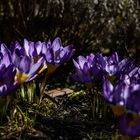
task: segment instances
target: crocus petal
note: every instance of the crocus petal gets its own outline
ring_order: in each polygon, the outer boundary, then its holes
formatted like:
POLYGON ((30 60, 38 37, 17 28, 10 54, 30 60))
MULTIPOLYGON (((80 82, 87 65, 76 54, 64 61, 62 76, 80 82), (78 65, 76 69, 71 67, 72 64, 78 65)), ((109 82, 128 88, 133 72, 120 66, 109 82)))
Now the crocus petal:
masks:
POLYGON ((88 74, 89 70, 89 68, 88 63, 84 63, 83 68, 83 72, 84 74, 88 74))
POLYGON ((105 80, 103 84, 103 95, 105 99, 109 102, 112 102, 113 101, 113 97, 112 92, 114 88, 112 84, 107 80, 105 80))
POLYGON ((30 49, 29 45, 29 41, 26 39, 24 39, 24 41, 23 45, 25 49, 27 55, 29 56, 29 49, 30 49))
POLYGON ((35 75, 37 76, 38 72, 40 71, 43 66, 43 62, 44 62, 43 58, 40 58, 36 64, 32 65, 32 66, 28 74, 31 78, 32 77, 35 75))
POLYGON ((94 60, 95 55, 91 53, 90 55, 86 57, 87 60, 90 65, 92 65, 92 64, 94 60))
POLYGON ((43 42, 42 45, 42 55, 43 53, 46 57, 47 49, 48 51, 47 43, 43 42))
POLYGON ((30 69, 31 60, 26 56, 25 56, 23 57, 22 57, 21 61, 19 63, 19 70, 23 72, 24 73, 28 73, 30 69))
POLYGON ((15 47, 14 51, 18 56, 22 55, 26 55, 25 49, 22 47, 18 41, 15 42, 15 47))
POLYGON ((30 44, 29 53, 30 57, 34 57, 38 56, 37 51, 35 47, 35 46, 34 42, 30 42, 30 44))
POLYGON ((46 54, 45 56, 46 58, 47 63, 49 63, 52 64, 50 63, 54 64, 54 57, 53 50, 51 49, 49 49, 46 54))
POLYGON ((77 59, 77 61, 79 65, 79 66, 82 70, 85 63, 86 62, 87 62, 86 58, 82 56, 79 56, 77 59))
POLYGON ((61 64, 62 64, 69 60, 74 54, 75 53, 75 49, 71 49, 73 48, 73 45, 69 45, 65 47, 64 47, 60 53, 60 56, 61 60, 60 58, 61 64))
POLYGON ((0 44, 1 58, 1 62, 2 60, 6 67, 7 67, 11 64, 12 60, 10 52, 6 46, 6 45, 2 43, 3 44, 0 44))
POLYGON ((3 75, 3 82, 7 84, 7 85, 11 85, 11 83, 14 83, 14 78, 16 73, 16 69, 15 68, 12 64, 10 65, 6 68, 4 69, 3 73, 2 77, 3 75))
POLYGON ((125 106, 126 104, 126 100, 128 96, 129 93, 128 88, 126 85, 127 84, 121 83, 117 84, 114 88, 113 95, 113 102, 117 105, 125 106))
POLYGON ((4 94, 7 89, 7 87, 5 83, 4 85, 0 86, 0 95, 3 95, 3 92, 4 94))
POLYGON ((109 64, 112 64, 110 65, 115 64, 119 62, 119 57, 117 53, 118 52, 114 52, 109 58, 108 56, 108 60, 107 60, 109 64))
POLYGON ((105 69, 105 67, 107 64, 107 63, 101 53, 97 53, 95 56, 94 60, 96 63, 96 64, 99 68, 100 69, 105 69))
POLYGON ((73 60, 74 66, 78 69, 80 69, 79 65, 73 58, 72 62, 73 60))
POLYGON ((35 43, 35 47, 38 55, 40 55, 42 50, 42 43, 39 41, 35 43))
POLYGON ((54 41, 53 40, 52 47, 54 52, 60 49, 62 45, 61 40, 58 36, 54 41))
POLYGON ((11 54, 8 49, 3 43, 1 46, 0 44, 0 52, 1 50, 0 55, 0 96, 4 96, 11 92, 14 88, 15 82, 14 83, 14 79, 16 72, 16 70, 11 60, 11 54))

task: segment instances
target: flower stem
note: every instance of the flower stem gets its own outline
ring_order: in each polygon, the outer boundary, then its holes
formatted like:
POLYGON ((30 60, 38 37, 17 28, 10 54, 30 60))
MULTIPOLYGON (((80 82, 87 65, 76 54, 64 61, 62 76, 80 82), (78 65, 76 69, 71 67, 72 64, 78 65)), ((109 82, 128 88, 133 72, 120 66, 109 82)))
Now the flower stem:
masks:
POLYGON ((48 71, 47 71, 44 79, 43 80, 40 91, 40 98, 39 105, 41 103, 44 93, 46 86, 46 82, 47 80, 53 73, 58 67, 59 66, 53 66, 55 65, 48 64, 48 71))
POLYGON ((46 87, 46 83, 47 79, 49 76, 47 72, 46 71, 45 78, 43 80, 40 91, 40 98, 39 105, 41 103, 44 93, 46 87))

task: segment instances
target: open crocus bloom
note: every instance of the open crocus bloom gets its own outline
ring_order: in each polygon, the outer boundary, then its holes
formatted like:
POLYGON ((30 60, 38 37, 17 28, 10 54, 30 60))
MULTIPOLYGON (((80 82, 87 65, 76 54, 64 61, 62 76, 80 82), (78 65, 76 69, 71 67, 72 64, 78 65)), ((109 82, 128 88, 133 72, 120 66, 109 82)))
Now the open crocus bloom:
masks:
POLYGON ((43 51, 43 47, 46 43, 45 42, 41 42, 39 41, 35 43, 35 42, 28 41, 27 39, 24 39, 24 47, 27 55, 31 57, 30 58, 34 59, 35 64, 39 59, 40 61, 40 58, 44 60, 42 60, 43 62, 43 66, 39 72, 38 71, 39 74, 48 67, 47 66, 45 59, 44 59, 42 51, 43 51))
POLYGON ((85 58, 86 57, 80 56, 78 57, 76 62, 74 59, 73 61, 75 68, 76 73, 73 75, 73 79, 76 81, 84 83, 91 83, 93 80, 92 68, 92 64, 94 57, 93 53, 92 55, 91 53, 90 55, 85 58))
POLYGON ((122 77, 126 74, 127 74, 135 67, 132 61, 131 61, 127 58, 126 58, 122 60, 120 60, 118 55, 117 52, 113 53, 111 56, 107 57, 105 56, 104 58, 105 62, 103 63, 105 63, 105 67, 103 67, 104 71, 106 71, 107 75, 108 76, 112 77, 114 76, 118 78, 120 80, 122 80, 122 77))
POLYGON ((123 82, 121 82, 117 84, 114 86, 107 80, 105 80, 103 86, 103 95, 106 101, 111 105, 113 105, 113 109, 114 113, 118 113, 119 114, 118 110, 119 111, 122 112, 122 110, 127 110, 129 112, 136 113, 140 114, 140 102, 139 104, 140 96, 140 84, 129 84, 129 85, 123 82), (119 107, 120 109, 117 108, 119 107), (115 112, 116 111, 118 112, 115 112))
POLYGON ((125 112, 124 101, 126 95, 127 97, 127 92, 125 96, 124 90, 124 86, 123 84, 119 84, 115 87, 112 85, 110 81, 106 80, 105 80, 103 84, 103 95, 108 104, 111 106, 113 112, 116 116, 120 116, 124 114, 125 112), (123 94, 122 96, 120 95, 123 94))
POLYGON ((40 54, 42 47, 39 41, 38 44, 39 45, 32 43, 34 42, 29 42, 26 40, 24 40, 24 46, 22 47, 17 41, 11 45, 12 59, 12 60, 14 64, 17 69, 17 71, 16 75, 15 80, 19 83, 27 82, 32 80, 39 74, 42 69, 46 68, 45 61, 44 59, 40 54))
POLYGON ((12 91, 12 90, 16 88, 18 84, 15 82, 14 81, 15 76, 16 72, 16 70, 11 60, 11 56, 10 53, 5 44, 0 44, 0 95, 3 96, 1 95, 6 95, 12 91))
POLYGON ((97 80, 101 80, 102 76, 105 73, 102 70, 102 64, 103 64, 99 53, 95 54, 97 55, 91 54, 85 58, 86 57, 80 56, 78 57, 76 62, 74 59, 73 61, 75 68, 76 73, 73 75, 73 79, 76 81, 83 83, 91 83, 96 81, 97 80))
POLYGON ((44 54, 47 64, 48 68, 48 72, 50 73, 54 71, 58 66, 64 63, 70 59, 73 55, 75 51, 75 48, 74 50, 72 45, 69 45, 65 47, 62 46, 62 42, 61 42, 60 38, 57 37, 53 42, 52 44, 50 40, 48 42, 43 44, 43 46, 42 53, 44 54))

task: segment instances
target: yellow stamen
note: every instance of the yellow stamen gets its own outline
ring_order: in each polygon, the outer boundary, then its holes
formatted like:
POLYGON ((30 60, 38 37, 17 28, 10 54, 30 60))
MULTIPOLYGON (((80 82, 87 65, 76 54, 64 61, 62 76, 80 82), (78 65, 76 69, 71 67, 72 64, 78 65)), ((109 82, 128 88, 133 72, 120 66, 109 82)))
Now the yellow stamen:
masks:
POLYGON ((26 81, 29 77, 28 75, 23 73, 19 71, 18 70, 15 77, 15 81, 16 81, 21 84, 22 83, 26 81))
POLYGON ((43 66, 42 69, 37 73, 39 74, 43 72, 47 67, 48 66, 43 66))

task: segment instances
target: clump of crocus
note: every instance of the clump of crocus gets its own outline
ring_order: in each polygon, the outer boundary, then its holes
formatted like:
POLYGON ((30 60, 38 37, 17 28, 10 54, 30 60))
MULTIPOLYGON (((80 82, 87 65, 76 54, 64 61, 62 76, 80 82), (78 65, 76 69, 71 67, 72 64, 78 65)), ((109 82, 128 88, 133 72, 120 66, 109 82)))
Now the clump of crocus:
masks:
POLYGON ((5 44, 1 43, 0 46, 0 95, 6 95, 12 91, 14 89, 15 89, 18 84, 14 81, 15 76, 16 72, 16 70, 11 60, 11 56, 10 53, 5 44))
POLYGON ((81 56, 78 57, 76 61, 74 59, 73 61, 75 68, 75 74, 72 76, 75 81, 82 83, 84 83, 88 90, 88 94, 87 94, 89 97, 91 106, 92 114, 93 119, 95 119, 95 100, 97 99, 93 98, 96 96, 94 96, 92 88, 93 88, 93 83, 95 83, 97 81, 101 80, 103 77, 104 72, 102 70, 102 66, 103 68, 104 64, 102 60, 102 54, 98 53, 96 55, 92 54, 89 55, 85 57, 81 56))
POLYGON ((86 57, 80 56, 78 57, 77 62, 74 59, 74 65, 76 70, 76 74, 73 76, 76 81, 84 83, 88 82, 92 82, 98 79, 99 80, 100 78, 100 80, 104 78, 105 80, 106 78, 109 79, 111 81, 115 79, 122 80, 124 79, 123 76, 131 71, 135 67, 132 61, 131 61, 127 58, 120 60, 118 55, 116 51, 115 53, 114 53, 110 56, 104 56, 100 53, 98 53, 95 55, 92 54, 92 56, 90 55, 85 58, 86 57), (91 59, 92 57, 92 61, 89 62, 89 58, 91 59))
POLYGON ((73 49, 73 45, 69 45, 65 47, 63 47, 61 40, 58 36, 52 43, 51 43, 50 39, 47 43, 44 43, 43 46, 42 53, 44 54, 48 68, 48 73, 52 73, 58 66, 68 61, 73 55, 75 51, 75 49, 73 49))
POLYGON ((41 42, 33 43, 35 42, 30 42, 25 39, 24 42, 23 46, 22 47, 18 41, 15 41, 17 42, 11 44, 11 46, 12 60, 17 70, 16 76, 15 79, 18 83, 21 83, 30 81, 35 78, 38 74, 43 69, 47 67, 44 59, 42 55, 41 57, 42 44, 41 42))
POLYGON ((60 38, 58 37, 51 43, 50 39, 48 42, 44 42, 42 46, 42 53, 46 61, 47 67, 47 72, 45 77, 42 83, 41 94, 41 98, 39 99, 42 99, 43 93, 45 89, 45 84, 46 80, 57 68, 59 66, 62 64, 63 64, 69 60, 73 55, 75 51, 75 49, 73 49, 73 45, 69 45, 65 47, 62 46, 62 43, 60 38))
POLYGON ((103 84, 103 95, 106 102, 110 104, 109 105, 113 108, 112 109, 115 115, 120 116, 124 114, 126 110, 125 105, 125 100, 128 95, 128 94, 125 89, 125 85, 124 83, 120 83, 114 86, 112 84, 109 80, 105 80, 103 84))
POLYGON ((121 82, 113 86, 112 83, 107 80, 105 80, 103 84, 103 95, 105 99, 112 107, 114 114, 119 115, 121 115, 125 113, 125 111, 129 112, 138 113, 139 115, 140 111, 140 102, 139 104, 140 96, 140 84, 129 84, 129 85, 124 82, 121 82))
POLYGON ((120 131, 122 134, 122 140, 130 140, 139 136, 140 136, 140 95, 140 90, 139 73, 139 68, 137 67, 135 68, 127 74, 121 76, 125 79, 123 81, 122 78, 119 82, 114 85, 108 80, 104 80, 103 87, 103 95, 105 99, 112 109, 114 114, 117 116, 119 116, 119 123, 120 131))

